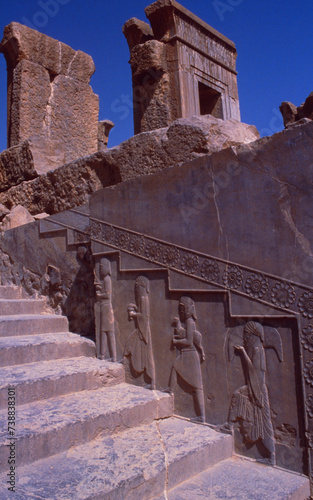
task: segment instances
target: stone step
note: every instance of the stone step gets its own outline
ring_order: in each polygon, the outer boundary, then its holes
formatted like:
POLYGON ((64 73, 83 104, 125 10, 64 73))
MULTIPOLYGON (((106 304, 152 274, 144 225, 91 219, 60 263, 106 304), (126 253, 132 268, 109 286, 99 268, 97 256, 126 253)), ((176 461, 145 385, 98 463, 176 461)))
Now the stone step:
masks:
POLYGON ((0 367, 7 366, 12 366, 26 363, 32 363, 43 360, 47 361, 53 359, 81 357, 79 356, 95 357, 96 353, 95 343, 88 339, 72 333, 45 334, 26 336, 4 337, 0 338, 0 367))
MULTIPOLYGON (((122 383, 117 385, 92 391, 85 391, 17 407, 16 412, 16 429, 15 436, 17 464, 21 465, 56 454, 96 438, 99 434, 108 436, 118 431, 125 430, 127 435, 132 427, 151 422, 157 418, 163 418, 173 415, 173 397, 167 394, 122 383)), ((7 410, 0 412, 0 470, 7 470, 8 440, 7 422, 8 417, 7 410)), ((88 482, 88 467, 83 474, 88 482)), ((109 437, 108 442, 113 441, 114 437, 109 437)), ((57 494, 52 498, 59 498, 57 494)), ((132 446, 130 441, 129 452, 132 446)))
POLYGON ((192 499, 229 500, 282 500, 286 499, 291 500, 306 500, 310 498, 310 488, 309 479, 305 476, 288 471, 275 467, 266 466, 235 456, 221 462, 180 485, 168 491, 166 496, 162 495, 154 500, 188 500, 192 499))
MULTIPOLYGON (((168 484, 174 485, 190 477, 205 467, 213 465, 219 460, 227 458, 231 455, 233 443, 231 436, 219 433, 205 425, 201 425, 177 418, 167 418, 126 430, 110 436, 100 436, 90 442, 44 460, 37 461, 35 466, 26 466, 17 470, 16 490, 19 500, 34 498, 66 500, 95 500, 105 499, 124 500, 147 500, 162 494, 168 484)), ((0 494, 3 500, 11 498, 4 486, 4 474, 0 480, 1 487, 0 494)), ((189 500, 197 498, 190 494, 189 500)))
POLYGON ((22 295, 21 288, 17 286, 11 285, 7 285, 3 286, 0 286, 0 299, 21 299, 22 295))
POLYGON ((48 333, 68 332, 68 322, 67 317, 50 314, 42 314, 40 315, 11 315, 0 317, 0 337, 11 336, 28 335, 48 333))
POLYGON ((15 387, 16 401, 16 405, 23 405, 35 401, 42 400, 65 394, 86 390, 92 390, 106 385, 115 384, 124 381, 125 377, 124 367, 117 363, 113 363, 102 361, 88 357, 81 357, 39 362, 1 368, 0 403, 0 408, 6 408, 8 399, 8 387, 15 387))
POLYGON ((18 315, 33 314, 37 315, 43 313, 45 309, 45 301, 39 299, 35 300, 29 299, 0 299, 0 316, 13 315, 18 315))

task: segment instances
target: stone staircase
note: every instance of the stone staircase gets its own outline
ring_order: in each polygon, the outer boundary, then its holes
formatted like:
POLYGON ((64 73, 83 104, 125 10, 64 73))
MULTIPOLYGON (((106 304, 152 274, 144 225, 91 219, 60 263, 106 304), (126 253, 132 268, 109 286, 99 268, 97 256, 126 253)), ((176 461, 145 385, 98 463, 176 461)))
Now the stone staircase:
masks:
MULTIPOLYGON (((195 424, 185 419, 173 416, 173 397, 158 391, 151 391, 125 383, 124 367, 120 364, 96 360, 94 342, 68 332, 67 318, 45 313, 44 301, 22 299, 18 287, 0 287, 0 498, 4 500, 14 498, 19 500, 34 499, 68 500, 133 499, 238 499, 306 499, 309 495, 308 479, 304 476, 265 466, 233 456, 233 441, 231 436, 217 432, 206 424, 195 424), (8 397, 13 394, 15 399, 15 424, 8 427, 8 397)), ((10 414, 14 414, 11 403, 10 414)))

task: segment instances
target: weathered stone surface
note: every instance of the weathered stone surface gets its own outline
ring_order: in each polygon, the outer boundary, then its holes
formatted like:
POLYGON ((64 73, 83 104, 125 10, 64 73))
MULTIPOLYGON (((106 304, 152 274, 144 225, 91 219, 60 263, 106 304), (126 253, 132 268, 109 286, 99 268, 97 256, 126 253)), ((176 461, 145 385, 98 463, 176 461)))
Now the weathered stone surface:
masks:
MULTIPOLYGON (((235 499, 246 500, 256 499, 271 500, 287 499, 294 500, 304 500, 310 497, 310 487, 308 477, 291 474, 283 470, 263 467, 256 463, 245 461, 237 457, 233 457, 220 463, 183 484, 178 486, 167 492, 167 496, 168 500, 177 500, 206 499, 210 500, 215 499, 231 500, 235 499)), ((165 496, 161 496, 155 500, 164 500, 165 496)))
MULTIPOLYGON (((109 437, 100 436, 91 443, 86 444, 37 464, 37 478, 28 466, 21 470, 23 488, 20 489, 21 500, 24 500, 26 491, 34 491, 41 487, 50 496, 50 491, 61 500, 72 498, 104 498, 151 499, 168 489, 167 479, 172 484, 177 484, 181 478, 188 478, 215 462, 219 451, 222 458, 227 457, 231 454, 231 438, 220 434, 209 428, 173 418, 168 418, 125 430, 123 424, 120 432, 109 437), (85 469, 90 471, 88 480, 84 474, 85 469), (73 477, 77 478, 73 485, 73 477), (53 478, 50 471, 54 471, 53 478), (97 467, 93 466, 96 460, 97 467), (187 466, 192 463, 192 468, 187 466)), ((4 499, 8 498, 5 494, 4 499)))
POLYGON ((150 70, 163 73, 167 70, 166 51, 166 45, 160 41, 154 40, 150 40, 146 42, 135 46, 131 53, 130 63, 131 65, 133 77, 136 79, 149 72, 150 70))
POLYGON ((98 124, 99 98, 93 92, 91 87, 84 83, 75 80, 63 75, 58 75, 51 84, 51 93, 47 108, 47 112, 44 129, 49 138, 56 140, 62 140, 66 150, 65 163, 81 157, 94 153, 98 150, 98 124))
POLYGON ((12 23, 4 30, 4 38, 0 45, 0 49, 6 57, 8 70, 8 148, 31 138, 37 143, 35 160, 36 166, 44 172, 51 170, 69 161, 94 153, 98 150, 98 124, 99 100, 89 85, 90 78, 94 71, 94 65, 91 57, 80 51, 75 51, 66 45, 18 23, 12 23))
POLYGON ((41 65, 22 59, 14 69, 11 87, 10 106, 8 117, 8 145, 13 146, 18 144, 33 135, 42 133, 43 128, 43 124, 46 118, 46 110, 51 90, 49 72, 41 65))
POLYGON ((130 51, 137 45, 144 43, 149 40, 153 39, 153 33, 151 28, 149 24, 135 18, 132 18, 126 22, 123 27, 123 32, 127 40, 130 51))
POLYGON ((293 104, 289 102, 282 102, 280 109, 283 117, 285 128, 291 126, 296 122, 304 123, 308 120, 313 120, 313 92, 311 92, 304 102, 298 108, 293 104))
POLYGON ((298 107, 298 117, 299 119, 306 118, 313 119, 313 93, 312 91, 308 97, 307 97, 305 101, 302 105, 298 107))
POLYGON ((98 127, 98 151, 106 150, 108 142, 110 130, 114 127, 114 123, 112 121, 108 120, 103 120, 99 122, 98 127))
POLYGON ((55 141, 42 136, 31 136, 28 140, 1 152, 0 155, 0 191, 4 191, 25 181, 35 178, 40 175, 64 165, 65 161, 65 145, 60 141, 55 141))
POLYGON ((0 174, 1 178, 0 183, 0 190, 5 191, 10 187, 18 184, 25 180, 29 180, 37 176, 37 174, 34 165, 32 153, 28 143, 25 142, 21 144, 8 149, 0 153, 0 174))
POLYGON ((19 203, 25 207, 33 214, 44 212, 51 214, 76 206, 83 204, 87 201, 90 194, 104 186, 115 184, 120 181, 120 176, 118 170, 114 165, 106 164, 103 160, 102 153, 97 153, 89 157, 84 158, 36 178, 33 182, 24 182, 18 186, 13 187, 0 196, 1 202, 6 206, 19 203))
POLYGON ((29 363, 39 362, 43 360, 47 361, 54 360, 66 357, 71 357, 71 358, 84 356, 91 357, 95 357, 95 344, 90 340, 75 334, 69 333, 50 333, 49 335, 43 334, 28 336, 22 336, 6 337, 0 338, 0 367, 25 364, 25 359, 29 363))
POLYGON ((17 205, 12 209, 10 213, 5 216, 2 221, 1 229, 6 230, 14 228, 32 222, 34 222, 35 219, 34 219, 26 208, 20 205, 17 205))
MULTIPOLYGON (((106 386, 118 384, 124 380, 124 371, 122 365, 116 364, 104 363, 96 359, 90 359, 88 356, 79 358, 65 358, 51 361, 30 363, 14 366, 1 367, 2 380, 0 394, 0 408, 6 408, 8 386, 14 384, 18 400, 20 405, 27 404, 32 402, 81 391, 88 390, 94 390, 106 386)), ((47 333, 44 329, 46 323, 42 320, 41 331, 47 333)), ((66 319, 62 317, 54 316, 60 323, 60 318, 66 319)), ((19 321, 23 322, 23 315, 19 321)), ((2 323, 6 320, 1 318, 2 323)), ((11 317, 7 317, 9 322, 11 317)), ((42 315, 43 318, 48 315, 42 315)))
POLYGON ((0 221, 2 221, 5 216, 9 214, 10 211, 5 207, 3 206, 5 205, 0 204, 0 221))
POLYGON ((34 335, 42 333, 55 333, 68 331, 68 322, 66 317, 50 314, 43 315, 20 315, 0 317, 0 337, 13 336, 24 335, 26 330, 28 335, 34 335))
POLYGON ((22 58, 39 65, 47 69, 53 76, 61 74, 65 75, 83 82, 88 83, 95 70, 95 68, 92 57, 80 51, 76 51, 67 45, 37 31, 13 21, 12 23, 5 27, 3 38, 0 45, 0 51, 5 55, 8 65, 15 67, 22 58))
POLYGON ((28 145, 32 155, 34 168, 37 174, 40 175, 52 171, 66 163, 67 153, 67 145, 64 140, 51 138, 44 135, 32 135, 26 142, 28 145))
POLYGON ((134 120, 135 134, 168 126, 177 118, 208 114, 224 119, 234 118, 240 120, 236 73, 236 49, 233 43, 194 15, 175 1, 164 0, 155 2, 144 10, 152 26, 150 31, 147 25, 135 19, 129 20, 124 26, 123 31, 129 46, 133 85, 134 120))
POLYGON ((280 108, 279 108, 282 114, 285 127, 290 124, 295 122, 296 121, 297 113, 298 111, 296 106, 290 102, 285 101, 281 103, 280 108))
POLYGON ((104 187, 141 175, 153 173, 182 162, 199 156, 238 144, 251 142, 257 139, 259 135, 255 127, 240 123, 233 120, 223 121, 208 115, 201 117, 194 117, 178 120, 169 127, 135 136, 116 147, 95 154, 62 167, 39 177, 30 182, 24 182, 0 195, 0 202, 6 206, 13 204, 22 204, 33 214, 44 212, 53 214, 72 207, 81 205, 88 201, 88 196, 93 192, 104 187))

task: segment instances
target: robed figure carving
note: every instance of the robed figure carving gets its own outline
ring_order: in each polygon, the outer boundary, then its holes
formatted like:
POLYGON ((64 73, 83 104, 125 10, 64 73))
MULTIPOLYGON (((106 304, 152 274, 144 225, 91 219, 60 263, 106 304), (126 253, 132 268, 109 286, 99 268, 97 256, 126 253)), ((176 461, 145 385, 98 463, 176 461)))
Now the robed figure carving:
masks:
POLYGON ((124 357, 129 357, 132 369, 138 374, 146 374, 151 382, 151 389, 155 390, 156 386, 154 357, 153 357, 152 342, 150 324, 150 310, 149 295, 150 291, 149 280, 144 276, 138 276, 135 282, 135 304, 129 304, 127 309, 129 321, 133 320, 135 324, 135 330, 129 336, 127 340, 124 352, 124 357))
POLYGON ((197 416, 196 420, 203 422, 205 421, 205 414, 204 395, 201 368, 200 364, 206 359, 202 345, 202 336, 196 329, 196 322, 197 318, 194 301, 188 297, 181 297, 179 304, 179 318, 173 318, 174 333, 172 343, 173 347, 176 348, 177 355, 172 367, 171 371, 168 391, 172 393, 177 373, 192 389, 194 397, 195 409, 197 416))
POLYGON ((229 413, 228 422, 224 427, 232 430, 234 422, 239 421, 241 425, 241 431, 247 442, 255 443, 260 439, 268 452, 268 457, 263 461, 275 465, 275 441, 269 401, 268 391, 266 383, 266 360, 264 347, 270 347, 274 348, 278 357, 279 361, 282 361, 282 345, 280 335, 276 329, 271 327, 266 339, 265 338, 263 326, 259 322, 249 321, 244 325, 244 332, 243 345, 236 345, 232 346, 241 356, 246 379, 246 384, 235 391, 232 397, 229 413))
POLYGON ((96 276, 95 284, 97 301, 95 305, 96 343, 97 347, 97 357, 104 360, 108 349, 109 351, 109 359, 112 361, 116 361, 116 346, 114 320, 114 314, 112 304, 112 293, 111 270, 111 265, 109 260, 103 257, 100 262, 99 272, 99 276, 96 276))

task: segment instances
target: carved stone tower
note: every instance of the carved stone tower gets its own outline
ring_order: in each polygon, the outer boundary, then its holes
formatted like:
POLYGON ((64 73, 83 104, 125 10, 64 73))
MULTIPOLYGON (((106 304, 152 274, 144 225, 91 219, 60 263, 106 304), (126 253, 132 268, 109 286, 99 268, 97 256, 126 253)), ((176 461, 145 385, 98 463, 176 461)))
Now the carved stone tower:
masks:
POLYGON ((133 85, 134 117, 135 134, 167 126, 177 118, 208 114, 225 120, 232 118, 240 121, 240 115, 237 85, 236 59, 237 55, 235 44, 182 6, 174 0, 158 0, 144 10, 152 26, 133 18, 125 23, 123 30, 129 46, 133 85))

